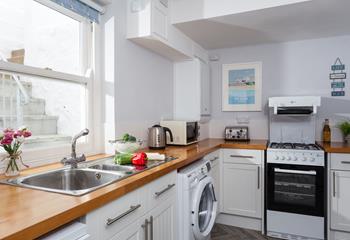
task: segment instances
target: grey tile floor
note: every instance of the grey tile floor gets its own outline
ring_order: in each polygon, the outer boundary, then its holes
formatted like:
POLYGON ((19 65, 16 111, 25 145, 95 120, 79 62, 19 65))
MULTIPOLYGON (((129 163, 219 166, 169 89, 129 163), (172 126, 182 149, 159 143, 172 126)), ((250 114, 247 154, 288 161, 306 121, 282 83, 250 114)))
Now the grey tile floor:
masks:
POLYGON ((215 225, 211 233, 211 240, 276 240, 278 239, 274 239, 263 236, 262 234, 256 231, 240 228, 219 224, 215 224, 215 225))

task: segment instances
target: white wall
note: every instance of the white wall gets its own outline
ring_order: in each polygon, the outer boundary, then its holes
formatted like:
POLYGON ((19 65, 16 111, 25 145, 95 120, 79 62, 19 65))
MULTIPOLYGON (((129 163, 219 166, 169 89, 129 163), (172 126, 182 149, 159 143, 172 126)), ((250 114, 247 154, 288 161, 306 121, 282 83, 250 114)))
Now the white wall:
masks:
POLYGON ((341 140, 341 135, 338 129, 333 126, 340 120, 333 113, 350 113, 350 87, 349 80, 346 81, 346 97, 340 97, 334 98, 330 97, 330 81, 329 79, 330 67, 334 62, 337 57, 340 57, 349 73, 350 61, 350 36, 329 38, 274 44, 251 46, 239 48, 212 50, 210 54, 215 54, 220 56, 220 60, 216 62, 211 62, 212 74, 212 120, 210 124, 210 137, 222 137, 224 127, 228 125, 237 125, 236 118, 247 117, 251 123, 249 123, 251 138, 262 139, 268 138, 268 109, 266 105, 268 97, 273 96, 296 95, 318 95, 322 96, 322 105, 318 119, 316 136, 319 140, 322 127, 322 121, 327 117, 331 118, 333 134, 333 140, 341 140), (222 89, 221 80, 221 68, 223 64, 246 62, 251 62, 254 61, 262 61, 263 67, 263 91, 262 95, 264 107, 262 112, 221 112, 221 96, 222 89))
MULTIPOLYGON (((106 112, 115 110, 115 137, 120 137, 122 134, 127 132, 134 135, 138 138, 147 140, 147 129, 161 120, 161 118, 171 118, 173 114, 173 63, 166 59, 148 50, 141 47, 126 39, 126 1, 114 1, 108 6, 107 11, 103 16, 101 25, 111 20, 114 21, 115 40, 115 44, 113 52, 106 50, 105 54, 115 54, 115 60, 110 59, 108 64, 114 60, 114 69, 110 68, 106 71, 114 71, 114 82, 105 83, 105 92, 107 96, 114 97, 115 105, 113 110, 109 109, 105 109, 106 112)), ((106 122, 110 123, 114 120, 107 116, 106 122)), ((106 72, 107 75, 111 73, 106 72)), ((114 35, 109 33, 105 34, 114 35)))

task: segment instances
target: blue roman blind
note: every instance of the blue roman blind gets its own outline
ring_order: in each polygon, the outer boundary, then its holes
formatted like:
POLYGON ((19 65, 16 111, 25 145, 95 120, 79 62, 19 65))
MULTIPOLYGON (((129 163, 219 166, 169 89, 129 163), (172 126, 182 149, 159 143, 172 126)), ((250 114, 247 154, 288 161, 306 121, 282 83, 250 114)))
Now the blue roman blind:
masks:
POLYGON ((96 23, 99 23, 99 11, 78 0, 50 0, 82 16, 87 18, 96 23))

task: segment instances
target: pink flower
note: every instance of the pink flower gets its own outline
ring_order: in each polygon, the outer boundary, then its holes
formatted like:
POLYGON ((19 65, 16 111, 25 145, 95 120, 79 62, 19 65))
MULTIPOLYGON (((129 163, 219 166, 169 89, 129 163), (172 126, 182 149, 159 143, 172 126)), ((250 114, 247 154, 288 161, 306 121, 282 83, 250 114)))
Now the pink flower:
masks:
POLYGON ((4 135, 9 134, 14 134, 14 130, 9 128, 8 128, 4 130, 3 131, 4 135))
POLYGON ((13 139, 13 134, 8 132, 6 133, 5 133, 3 138, 0 143, 2 145, 10 145, 12 143, 13 139))
POLYGON ((26 130, 22 132, 24 137, 26 138, 32 136, 32 133, 30 131, 26 130))
POLYGON ((17 130, 14 134, 14 138, 21 137, 23 134, 23 132, 19 130, 17 130))

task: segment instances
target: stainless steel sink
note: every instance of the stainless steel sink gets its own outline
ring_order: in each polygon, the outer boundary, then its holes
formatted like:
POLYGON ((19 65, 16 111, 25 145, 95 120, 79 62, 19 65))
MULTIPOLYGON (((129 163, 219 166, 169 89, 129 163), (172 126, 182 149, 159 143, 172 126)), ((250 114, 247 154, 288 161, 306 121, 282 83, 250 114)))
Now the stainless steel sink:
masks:
POLYGON ((87 193, 116 181, 126 176, 126 174, 119 172, 107 172, 99 171, 91 169, 73 169, 70 168, 66 169, 62 169, 18 178, 6 180, 10 184, 47 191, 79 196, 87 193))
POLYGON ((52 171, 21 177, 4 180, 0 181, 0 183, 40 190, 64 194, 78 196, 88 193, 97 189, 148 169, 176 159, 173 157, 167 157, 166 159, 161 161, 157 160, 149 160, 147 166, 139 167, 128 165, 116 165, 114 162, 114 158, 109 158, 88 162, 79 163, 77 168, 64 168, 52 171))
POLYGON ((135 166, 123 165, 110 164, 104 163, 101 163, 90 166, 89 168, 94 169, 109 171, 114 171, 121 172, 127 174, 132 174, 136 169, 136 167, 135 166))

